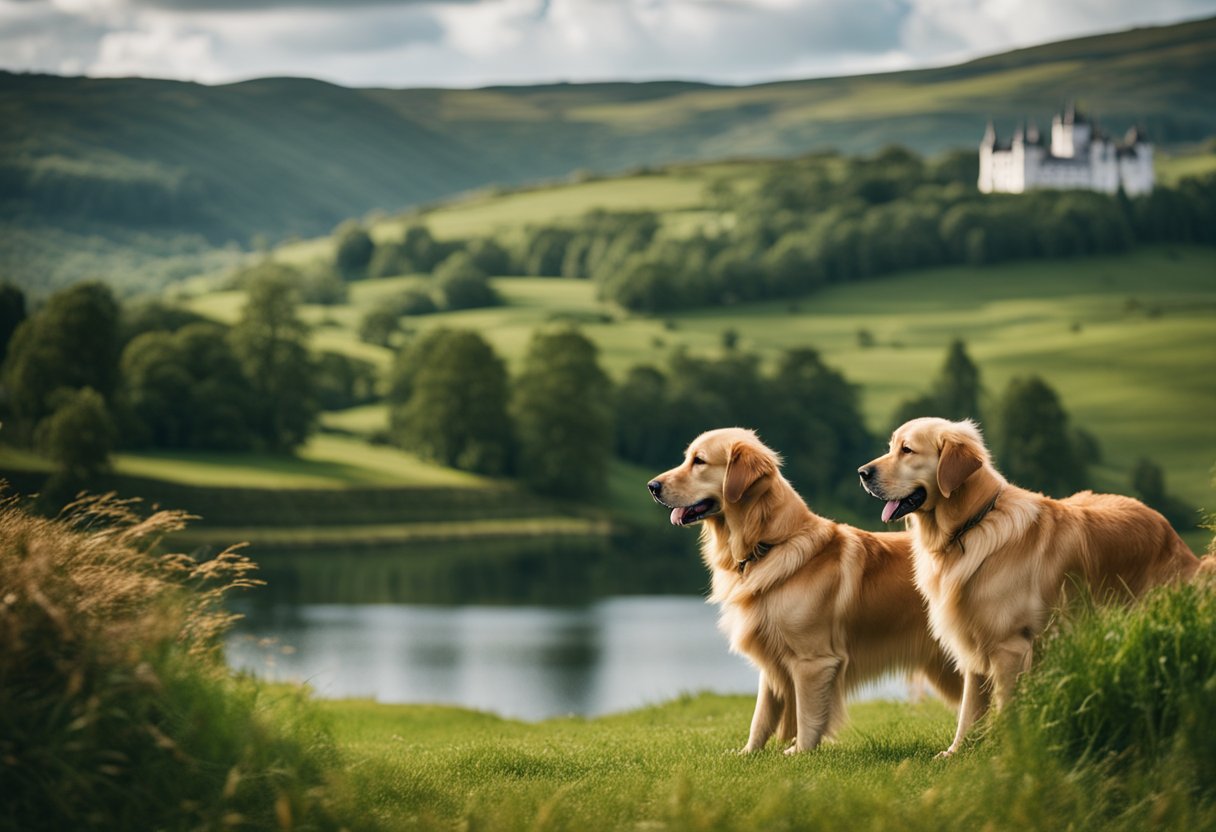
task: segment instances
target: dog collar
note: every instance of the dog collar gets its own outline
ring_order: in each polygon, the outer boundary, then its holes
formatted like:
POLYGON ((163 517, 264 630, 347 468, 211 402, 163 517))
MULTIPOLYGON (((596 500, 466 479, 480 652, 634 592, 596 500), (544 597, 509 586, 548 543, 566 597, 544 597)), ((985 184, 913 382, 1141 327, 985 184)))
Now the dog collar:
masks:
POLYGON ((991 500, 975 514, 962 524, 950 537, 948 545, 958 545, 962 554, 966 553, 962 540, 963 536, 972 529, 980 524, 986 516, 994 507, 1004 488, 998 490, 991 500))
POLYGON ((747 558, 737 562, 737 570, 738 574, 743 575, 748 565, 759 562, 772 548, 774 544, 767 544, 762 542, 758 542, 754 550, 749 554, 747 558))

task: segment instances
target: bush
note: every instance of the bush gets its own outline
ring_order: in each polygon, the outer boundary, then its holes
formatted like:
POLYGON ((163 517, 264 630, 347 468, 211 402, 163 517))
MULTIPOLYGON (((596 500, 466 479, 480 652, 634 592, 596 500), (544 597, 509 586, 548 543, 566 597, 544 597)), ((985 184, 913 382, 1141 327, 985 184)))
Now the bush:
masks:
POLYGON ((486 275, 466 252, 457 252, 446 259, 435 271, 435 277, 447 309, 454 310, 495 306, 501 304, 501 299, 489 283, 486 275))
POLYGON ((1193 769, 1198 783, 1216 783, 1216 661, 1216 591, 1203 581, 1159 589, 1133 608, 1113 607, 1069 619, 1041 645, 1042 657, 1034 670, 1023 679, 1015 705, 1021 728, 1040 735, 1052 751, 1071 761, 1099 761, 1115 756, 1118 763, 1151 763, 1169 754, 1193 769))
POLYGON ((0 781, 5 821, 18 829, 200 829, 237 825, 249 827, 332 826, 322 805, 322 776, 334 753, 326 732, 307 710, 291 703, 280 704, 274 716, 254 682, 230 676, 220 657, 220 638, 233 618, 220 607, 226 591, 251 585, 249 560, 229 550, 202 564, 183 556, 153 555, 153 542, 183 526, 183 515, 159 511, 141 522, 126 504, 102 497, 79 501, 56 520, 33 517, 9 497, 0 507, 0 709, 0 781))

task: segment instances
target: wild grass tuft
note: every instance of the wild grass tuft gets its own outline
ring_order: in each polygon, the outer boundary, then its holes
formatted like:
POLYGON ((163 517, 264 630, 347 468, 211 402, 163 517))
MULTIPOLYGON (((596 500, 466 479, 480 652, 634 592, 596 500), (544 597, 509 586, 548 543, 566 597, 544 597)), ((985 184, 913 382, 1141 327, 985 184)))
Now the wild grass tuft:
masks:
POLYGON ((1200 782, 1216 782, 1216 588, 1203 582, 1159 589, 1133 607, 1108 607, 1070 618, 1043 644, 1043 657, 1019 688, 1015 718, 1021 730, 1038 734, 1049 750, 1070 761, 1154 764, 1168 757, 1194 771, 1200 782))
POLYGON ((326 727, 297 694, 272 694, 249 680, 231 676, 222 663, 219 638, 232 619, 220 604, 225 592, 254 584, 251 562, 232 549, 202 564, 180 555, 154 555, 156 542, 185 523, 182 513, 158 512, 140 519, 131 503, 100 496, 79 500, 54 519, 33 516, 12 497, 0 501, 0 795, 0 826, 21 830, 68 829, 327 828, 325 772, 334 755, 326 727))

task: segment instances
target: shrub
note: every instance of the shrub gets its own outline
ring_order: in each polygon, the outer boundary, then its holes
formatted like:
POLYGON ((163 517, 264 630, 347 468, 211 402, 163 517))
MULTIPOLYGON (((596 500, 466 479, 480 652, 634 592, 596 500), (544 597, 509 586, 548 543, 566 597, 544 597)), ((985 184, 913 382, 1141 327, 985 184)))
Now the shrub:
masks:
POLYGON ((1198 783, 1216 782, 1216 670, 1216 592, 1211 584, 1195 583, 1158 589, 1133 608, 1111 607, 1070 619, 1042 643, 1042 657, 1033 672, 1024 677, 1015 706, 1021 729, 1040 734, 1050 749, 1071 761, 1099 761, 1113 756, 1120 762, 1152 763, 1171 753, 1195 772, 1198 783))
POLYGON ((328 826, 321 779, 333 753, 326 733, 309 711, 288 701, 268 711, 264 694, 251 680, 231 677, 219 656, 220 638, 233 618, 219 606, 225 591, 251 585, 251 562, 231 550, 201 564, 181 555, 154 556, 154 542, 184 525, 181 513, 159 512, 139 521, 129 504, 101 497, 79 501, 54 520, 32 516, 11 497, 0 502, 0 743, 0 788, 5 822, 18 829, 189 829, 229 827, 328 826))

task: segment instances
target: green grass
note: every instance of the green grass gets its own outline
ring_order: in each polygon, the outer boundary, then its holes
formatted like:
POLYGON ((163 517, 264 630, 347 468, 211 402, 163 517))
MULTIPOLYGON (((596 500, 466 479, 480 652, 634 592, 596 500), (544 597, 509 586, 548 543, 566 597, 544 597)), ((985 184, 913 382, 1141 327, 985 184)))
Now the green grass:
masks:
POLYGON ((1168 185, 1174 185, 1184 178, 1204 175, 1216 172, 1216 150, 1210 145, 1188 151, 1166 152, 1155 154, 1154 163, 1158 182, 1168 185))
POLYGON ((774 821, 825 828, 827 818, 841 819, 860 804, 875 800, 891 808, 926 791, 944 770, 931 757, 949 739, 951 716, 941 704, 909 705, 870 703, 853 708, 854 719, 837 744, 791 760, 774 748, 747 758, 734 753, 745 742, 751 704, 747 698, 698 695, 644 710, 591 720, 559 719, 532 725, 452 708, 384 705, 358 701, 320 703, 333 720, 336 740, 349 757, 352 785, 360 792, 360 803, 389 828, 414 823, 424 829, 452 823, 485 829, 763 828, 774 821))
MULTIPOLYGON (((237 485, 249 488, 326 488, 339 489, 358 486, 487 487, 493 482, 475 475, 426 462, 395 448, 371 445, 345 436, 316 434, 293 456, 265 454, 167 451, 119 453, 114 456, 114 467, 117 473, 185 484, 223 487, 237 485)), ((28 456, 10 448, 0 448, 0 459, 16 466, 28 462, 28 456)))

